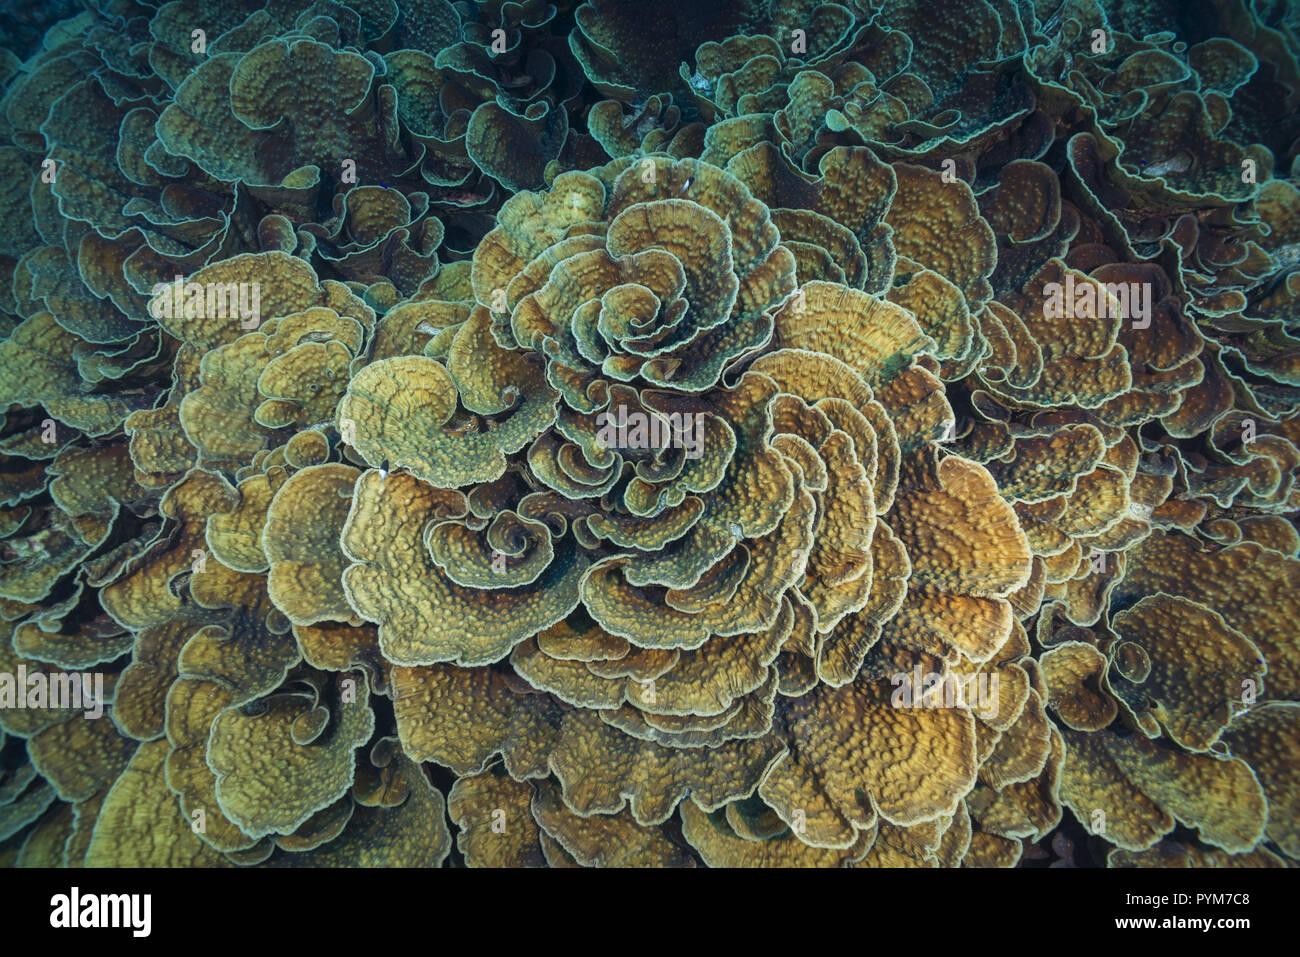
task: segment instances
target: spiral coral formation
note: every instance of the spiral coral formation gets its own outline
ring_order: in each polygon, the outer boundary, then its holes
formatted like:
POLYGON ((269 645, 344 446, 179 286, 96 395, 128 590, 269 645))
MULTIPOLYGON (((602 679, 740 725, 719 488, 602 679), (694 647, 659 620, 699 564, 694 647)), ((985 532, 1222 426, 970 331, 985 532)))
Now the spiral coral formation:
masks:
POLYGON ((965 0, 940 19, 903 0, 706 5, 403 0, 363 4, 105 0, 70 18, 17 32, 0 55, 4 233, 0 240, 0 464, 0 863, 23 866, 1017 866, 1065 846, 1110 866, 1283 866, 1300 857, 1300 533, 1300 343, 1295 338, 1300 290, 1300 24, 1285 6, 1214 0, 1192 18, 1176 4, 965 0), (53 697, 61 673, 78 674, 81 701, 53 697))

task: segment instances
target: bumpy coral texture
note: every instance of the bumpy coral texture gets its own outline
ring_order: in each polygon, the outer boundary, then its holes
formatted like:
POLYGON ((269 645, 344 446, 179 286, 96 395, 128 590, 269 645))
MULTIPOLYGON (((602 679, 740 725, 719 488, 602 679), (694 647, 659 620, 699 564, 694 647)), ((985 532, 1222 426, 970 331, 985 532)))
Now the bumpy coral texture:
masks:
POLYGON ((1214 0, 1185 16, 1176 4, 962 0, 942 17, 905 0, 708 3, 395 0, 366 3, 102 0, 0 26, 0 470, 0 674, 77 672, 104 678, 98 708, 0 707, 0 863, 6 866, 763 867, 1290 866, 1300 859, 1300 340, 1300 24, 1283 5, 1214 0))

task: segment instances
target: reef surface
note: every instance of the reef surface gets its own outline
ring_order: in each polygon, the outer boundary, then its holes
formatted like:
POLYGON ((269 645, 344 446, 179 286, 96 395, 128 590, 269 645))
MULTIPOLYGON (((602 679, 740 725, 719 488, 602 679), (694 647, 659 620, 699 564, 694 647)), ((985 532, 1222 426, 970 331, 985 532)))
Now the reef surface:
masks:
POLYGON ((0 10, 0 866, 1282 867, 1300 856, 1300 8, 1271 0, 964 0, 929 2, 499 0, 95 0, 0 10))

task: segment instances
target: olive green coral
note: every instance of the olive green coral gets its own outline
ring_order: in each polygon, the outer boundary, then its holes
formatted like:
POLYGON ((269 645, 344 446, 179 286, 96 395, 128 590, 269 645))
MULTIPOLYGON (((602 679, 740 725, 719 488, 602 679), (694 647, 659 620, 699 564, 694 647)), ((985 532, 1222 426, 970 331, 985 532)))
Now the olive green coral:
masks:
POLYGON ((1297 23, 1270 4, 960 1, 942 15, 907 0, 706 4, 596 0, 173 3, 105 3, 0 41, 0 211, 0 814, 0 862, 25 866, 1039 866, 1051 847, 1109 866, 1275 866, 1300 859, 1296 833, 1300 420, 1300 67, 1297 23), (85 695, 13 709, 18 671, 85 695))

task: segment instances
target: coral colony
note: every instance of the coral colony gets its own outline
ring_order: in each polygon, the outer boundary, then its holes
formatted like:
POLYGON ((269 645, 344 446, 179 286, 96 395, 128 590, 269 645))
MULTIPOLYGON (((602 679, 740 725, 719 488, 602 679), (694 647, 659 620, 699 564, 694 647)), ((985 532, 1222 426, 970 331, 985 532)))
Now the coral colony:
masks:
MULTIPOLYGON (((316 2, 312 0, 53 0, 0 13, 0 414, 0 864, 7 866, 1280 866, 1300 862, 1295 776, 1300 746, 1300 7, 1279 2, 1059 0, 903 0, 316 2)), ((123 921, 73 889, 65 920, 123 921)))

